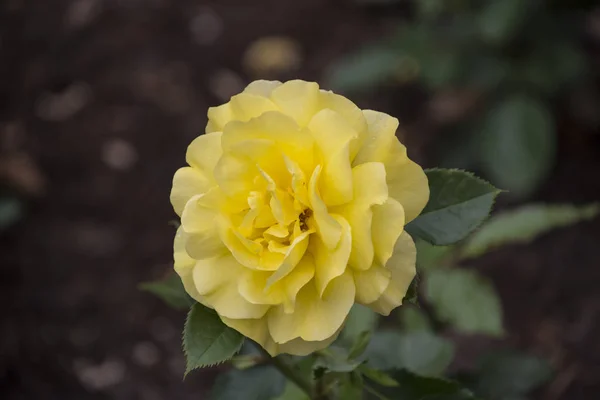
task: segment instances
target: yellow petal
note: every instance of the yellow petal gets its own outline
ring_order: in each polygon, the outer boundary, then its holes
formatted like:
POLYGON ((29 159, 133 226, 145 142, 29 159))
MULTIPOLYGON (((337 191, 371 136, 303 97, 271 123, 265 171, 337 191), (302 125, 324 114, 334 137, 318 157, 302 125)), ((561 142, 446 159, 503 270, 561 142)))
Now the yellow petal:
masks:
POLYGON ((362 304, 368 304, 373 302, 380 298, 389 285, 391 277, 391 271, 376 264, 375 264, 365 271, 354 271, 354 279, 356 287, 356 301, 362 304))
POLYGON ((277 238, 285 238, 289 235, 289 231, 287 227, 286 226, 276 225, 272 225, 264 232, 265 236, 269 236, 277 238))
POLYGON ((271 96, 271 100, 286 114, 294 118, 300 126, 306 126, 318 109, 319 105, 319 87, 317 83, 311 82, 307 82, 300 80, 293 80, 284 83, 272 91, 271 96))
POLYGON ((170 195, 170 200, 176 213, 180 216, 188 200, 195 195, 203 194, 209 190, 214 185, 204 172, 191 167, 183 167, 176 171, 175 176, 174 174, 172 189, 170 195))
POLYGON ((276 189, 272 195, 270 202, 271 212, 272 210, 273 215, 280 225, 288 225, 294 221, 297 217, 297 213, 295 211, 293 199, 290 195, 282 190, 276 189))
POLYGON ((261 262, 259 254, 251 249, 255 243, 239 234, 232 225, 231 221, 226 218, 227 217, 219 216, 216 221, 219 237, 222 242, 237 261, 246 267, 253 269, 260 269, 261 262))
MULTIPOLYGON (((311 134, 305 129, 300 128, 293 118, 280 112, 266 112, 258 117, 246 122, 235 121, 227 125, 224 131, 223 136, 222 145, 225 152, 227 152, 234 148, 237 144, 248 140, 261 139, 270 141, 276 143, 280 151, 294 160, 306 171, 311 170, 314 166, 314 140, 311 134)), ((268 168, 268 164, 262 164, 261 166, 268 168)), ((244 152, 244 147, 239 148, 244 152)))
POLYGON ((340 214, 347 219, 352 229, 352 249, 349 260, 349 265, 358 270, 366 270, 372 266, 374 255, 374 246, 372 236, 372 211, 371 207, 378 204, 383 204, 388 198, 385 169, 382 163, 376 162, 369 162, 354 167, 352 171, 354 188, 354 200, 349 204, 339 210, 340 214))
POLYGON ((238 282, 246 277, 251 272, 238 263, 231 255, 226 255, 219 257, 198 261, 194 268, 193 277, 196 289, 206 302, 216 310, 219 315, 230 318, 261 318, 269 309, 269 305, 258 305, 250 303, 240 295, 238 288, 238 282))
POLYGON ((388 188, 386 180, 386 171, 383 163, 377 162, 369 162, 357 166, 352 169, 352 177, 354 189, 354 194, 353 203, 359 203, 368 206, 379 204, 383 204, 388 198, 388 188))
POLYGON ((238 288, 241 295, 249 302, 255 304, 260 304, 275 305, 282 304, 285 300, 285 294, 283 291, 281 286, 277 285, 267 288, 267 280, 271 273, 263 271, 251 271, 251 273, 247 274, 246 279, 240 280, 238 288))
POLYGON ((412 238, 405 232, 403 232, 396 243, 393 256, 389 260, 385 266, 385 268, 391 271, 391 279, 389 285, 378 300, 366 305, 375 311, 383 315, 388 315, 395 308, 401 305, 408 288, 416 273, 416 249, 412 238))
POLYGON ((330 337, 324 340, 320 341, 307 341, 299 338, 292 340, 288 342, 279 344, 279 349, 280 353, 282 353, 300 356, 306 356, 316 351, 321 350, 326 348, 336 340, 338 336, 341 331, 341 329, 330 337))
POLYGON ((340 114, 328 109, 324 109, 315 115, 309 123, 309 128, 320 151, 324 164, 323 171, 319 188, 324 202, 328 205, 332 206, 344 204, 352 200, 353 193, 351 168, 349 152, 351 142, 357 140, 358 134, 352 127, 340 114))
MULTIPOLYGON (((262 96, 248 93, 241 93, 232 97, 229 104, 230 104, 231 109, 234 119, 240 121, 249 121, 250 119, 258 117, 264 113, 270 111, 278 111, 277 106, 270 100, 262 96)), ((226 129, 225 125, 224 129, 226 129)))
POLYGON ((386 164, 387 178, 389 191, 389 195, 398 201, 404 207, 406 223, 410 222, 419 215, 429 200, 429 188, 427 178, 422 168, 411 160, 406 157, 406 149, 398 140, 394 140, 386 164))
POLYGON ((227 103, 217 107, 210 107, 207 114, 208 116, 208 122, 205 131, 207 133, 217 132, 221 132, 226 124, 230 121, 234 119, 230 104, 227 103))
POLYGON ((348 272, 332 280, 322 299, 318 294, 316 285, 309 283, 299 291, 296 301, 296 306, 293 313, 287 315, 282 307, 274 308, 268 315, 269 330, 274 340, 278 343, 285 343, 297 338, 309 341, 320 341, 329 339, 340 329, 354 302, 355 288, 352 277, 348 272))
POLYGON ((268 330, 267 316, 259 319, 232 319, 221 316, 221 320, 228 326, 261 345, 273 358, 279 354, 288 354, 300 356, 305 356, 327 347, 336 340, 341 329, 329 338, 323 341, 305 341, 299 338, 286 343, 281 344, 275 343, 268 330))
POLYGON ((364 137, 367 133, 367 124, 364 116, 361 110, 350 100, 344 97, 328 91, 320 91, 320 108, 333 110, 337 113, 352 127, 353 131, 357 133, 357 139, 350 143, 350 159, 353 160, 358 150, 364 141, 364 137))
POLYGON ((188 202, 182 213, 181 222, 181 226, 188 235, 186 243, 186 250, 190 257, 197 259, 202 259, 214 257, 225 252, 225 247, 219 236, 215 219, 218 214, 214 208, 210 208, 211 199, 205 200, 211 196, 211 191, 205 194, 192 197, 188 202))
POLYGON ((294 311, 298 292, 315 276, 315 265, 313 259, 305 255, 296 266, 285 278, 280 281, 280 283, 286 295, 286 298, 283 305, 285 313, 290 313, 294 311))
POLYGON ((293 312, 297 294, 301 288, 309 282, 314 275, 314 264, 311 259, 304 257, 290 273, 278 282, 267 288, 267 281, 271 273, 260 271, 253 271, 248 275, 247 279, 240 280, 239 287, 240 294, 247 300, 254 304, 267 304, 274 305, 283 304, 288 312, 293 312))
POLYGON ((245 93, 256 95, 269 98, 273 90, 282 85, 281 81, 257 80, 250 83, 244 90, 245 93))
POLYGON ((214 257, 226 253, 227 249, 218 234, 217 230, 213 226, 211 229, 198 233, 190 234, 186 243, 186 251, 189 256, 197 260, 201 260, 214 257))
POLYGON ((248 193, 254 188, 254 179, 258 174, 257 167, 245 157, 229 154, 224 154, 220 159, 215 168, 214 173, 215 179, 224 193, 233 198, 247 198, 248 193))
POLYGON ((388 198, 385 204, 373 206, 372 233, 372 241, 374 245, 375 257, 377 263, 381 265, 385 265, 393 254, 395 244, 404 229, 405 221, 404 214, 404 210, 401 204, 393 198, 388 198))
POLYGON ((304 207, 308 207, 310 203, 308 199, 308 192, 307 183, 304 172, 297 163, 288 157, 284 155, 284 160, 287 170, 291 174, 292 178, 291 186, 295 199, 301 203, 304 207))
POLYGON ((193 234, 194 233, 204 232, 208 230, 214 229, 215 224, 214 220, 217 215, 217 210, 209 206, 212 204, 206 202, 205 198, 211 196, 207 194, 201 194, 192 197, 186 204, 181 217, 181 225, 187 233, 193 234))
POLYGON ((329 249, 334 249, 340 241, 342 230, 341 226, 329 213, 327 207, 321 198, 317 187, 320 177, 321 167, 317 165, 310 179, 308 195, 318 233, 321 239, 329 249))
POLYGON ((194 299, 198 300, 200 296, 195 287, 193 280, 193 269, 196 263, 196 261, 187 254, 185 248, 188 237, 181 227, 179 227, 176 233, 174 241, 174 250, 173 254, 174 260, 174 270, 180 277, 187 293, 194 299))
POLYGON ((257 343, 261 346, 273 357, 281 353, 280 345, 274 342, 268 330, 267 316, 257 319, 234 319, 221 316, 220 317, 223 323, 241 333, 241 334, 257 343))
POLYGON ((188 147, 186 154, 186 162, 191 166, 199 169, 205 172, 206 176, 210 178, 214 169, 222 154, 221 142, 222 132, 214 132, 202 135, 193 140, 191 144, 188 147))
POLYGON ((304 232, 303 232, 295 238, 290 245, 285 255, 285 259, 279 267, 267 281, 267 287, 269 287, 288 275, 293 270, 303 257, 309 244, 309 235, 313 232, 309 230, 304 232))
POLYGON ((267 174, 275 184, 284 187, 288 184, 290 176, 286 169, 283 159, 283 153, 277 144, 271 140, 261 139, 248 139, 236 143, 231 146, 227 153, 236 156, 249 160, 253 164, 261 171, 267 174))
POLYGON ((384 162, 387 158, 393 140, 395 140, 395 136, 399 123, 397 119, 384 113, 370 110, 363 110, 363 114, 367 122, 368 129, 363 142, 353 162, 353 166, 368 162, 384 162))
POLYGON ((341 227, 342 232, 341 239, 335 249, 330 250, 318 235, 311 239, 310 248, 310 253, 315 257, 315 283, 318 295, 323 297, 323 294, 332 280, 343 274, 346 269, 350 255, 352 243, 352 230, 350 224, 342 217, 338 215, 333 215, 334 218, 341 227))

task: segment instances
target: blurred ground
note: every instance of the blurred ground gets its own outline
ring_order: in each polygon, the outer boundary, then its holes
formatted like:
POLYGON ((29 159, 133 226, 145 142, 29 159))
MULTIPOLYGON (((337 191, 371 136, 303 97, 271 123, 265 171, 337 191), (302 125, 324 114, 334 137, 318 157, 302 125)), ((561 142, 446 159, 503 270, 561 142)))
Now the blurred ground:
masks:
MULTIPOLYGON (((319 80, 325 67, 340 55, 385 31, 391 22, 389 10, 367 9, 343 0, 272 1, 110 0, 4 0, 0 5, 0 173, 8 191, 25 197, 28 208, 24 220, 2 235, 0 243, 0 397, 7 399, 202 399, 216 372, 196 373, 182 383, 184 363, 180 348, 180 332, 185 315, 171 311, 151 296, 135 289, 139 282, 159 278, 170 269, 173 214, 168 199, 172 174, 183 163, 186 145, 205 128, 207 106, 219 104, 256 77, 270 74, 268 68, 287 68, 276 77, 319 80), (243 55, 251 42, 268 34, 294 38, 292 46, 283 44, 285 55, 274 67, 243 55)), ((592 399, 600 390, 600 272, 596 247, 600 233, 600 220, 547 236, 530 247, 516 247, 492 254, 477 263, 497 284, 506 308, 509 341, 550 358, 558 368, 557 378, 538 395, 540 399, 592 399)), ((579 128, 567 116, 561 119, 560 159, 550 181, 537 196, 538 200, 588 202, 600 198, 600 134, 579 128)), ((411 87, 402 94, 389 90, 355 99, 360 107, 377 109, 401 116, 408 125, 407 139, 414 159, 428 163, 428 144, 432 141, 423 93, 411 87)))

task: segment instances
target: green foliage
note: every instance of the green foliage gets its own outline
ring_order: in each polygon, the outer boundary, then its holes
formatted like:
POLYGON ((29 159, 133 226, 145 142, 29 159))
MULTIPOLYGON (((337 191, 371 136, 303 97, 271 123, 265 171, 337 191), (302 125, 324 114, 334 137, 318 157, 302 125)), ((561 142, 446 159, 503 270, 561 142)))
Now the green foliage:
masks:
POLYGON ((255 366, 261 362, 263 358, 260 354, 240 354, 231 358, 230 361, 233 366, 238 369, 241 370, 247 369, 255 366))
POLYGON ((418 289, 421 278, 420 274, 418 273, 417 273, 411 282, 408 288, 405 296, 403 300, 402 304, 418 304, 418 289))
POLYGON ((417 250, 417 265, 420 270, 425 271, 430 269, 439 267, 440 265, 444 263, 445 259, 452 255, 456 248, 452 246, 435 246, 423 240, 417 238, 415 242, 417 250))
POLYGON ((367 378, 382 386, 389 387, 395 387, 399 385, 397 381, 385 372, 377 369, 371 368, 366 365, 361 365, 358 370, 367 378))
MULTIPOLYGON (((586 22, 582 6, 566 6, 567 1, 475 0, 446 1, 442 0, 412 0, 415 12, 408 21, 400 21, 397 31, 345 57, 333 65, 328 74, 331 88, 343 91, 374 90, 380 85, 395 86, 416 80, 432 92, 442 90, 444 95, 457 92, 455 103, 458 113, 445 122, 476 139, 484 139, 484 148, 467 146, 462 138, 452 137, 463 148, 466 160, 475 158, 489 180, 520 198, 530 196, 545 180, 554 160, 556 143, 555 122, 546 108, 557 94, 593 79, 592 66, 581 43, 586 22), (462 107, 461 93, 477 94, 477 112, 486 115, 483 130, 470 128, 476 122, 473 104, 462 107), (523 92, 532 98, 522 100, 523 92)), ((456 162, 449 166, 458 167, 464 163, 456 162)))
MULTIPOLYGON (((286 383, 283 393, 282 393, 273 400, 310 400, 309 396, 300 388, 294 383, 289 380, 286 383)), ((297 362, 293 364, 296 373, 297 373, 306 380, 311 380, 313 374, 313 370, 315 359, 313 356, 301 357, 297 362)))
POLYGON ((183 334, 183 347, 187 360, 186 375, 192 370, 221 363, 228 360, 239 351, 244 341, 244 337, 239 333, 225 325, 214 311, 196 302, 191 308, 186 321, 183 334))
MULTIPOLYGON (((211 399, 216 400, 259 400, 272 399, 284 392, 285 382, 285 378, 274 368, 270 366, 260 366, 241 371, 234 369, 218 377, 211 393, 211 399)), ((284 398, 280 397, 281 400, 292 400, 293 397, 284 398)))
POLYGON ((349 346, 352 345, 363 332, 372 332, 375 330, 379 318, 378 315, 368 308, 359 304, 355 304, 352 308, 348 316, 344 327, 340 335, 339 341, 349 346))
POLYGON ((459 170, 433 169, 426 171, 430 188, 430 200, 420 216, 407 225, 406 229, 411 235, 419 237, 435 245, 447 245, 455 243, 463 239, 474 230, 488 217, 496 197, 501 192, 487 182, 467 172, 459 170))
POLYGON ((363 386, 362 375, 356 372, 354 372, 342 378, 339 383, 339 387, 336 398, 347 400, 363 400, 363 386))
POLYGON ((473 271, 461 269, 449 269, 445 268, 430 271, 425 282, 425 293, 427 298, 433 305, 438 318, 451 324, 460 332, 472 334, 477 333, 486 334, 492 336, 501 336, 504 332, 502 325, 502 310, 500 301, 492 285, 484 278, 473 271))
POLYGON ((555 229, 571 225, 585 220, 592 219, 600 213, 600 205, 596 204, 580 207, 567 204, 559 205, 532 204, 495 215, 479 230, 469 238, 461 252, 461 257, 476 257, 500 246, 515 243, 527 243, 541 235, 555 229))
POLYGON ((542 102, 529 97, 518 94, 512 96, 498 104, 489 112, 485 119, 481 139, 482 143, 481 160, 486 172, 494 182, 503 187, 509 188, 512 194, 522 197, 529 195, 545 179, 553 164, 556 148, 556 139, 554 124, 550 113, 542 102))
POLYGON ((504 0, 498 1, 487 2, 483 7, 478 19, 478 23, 482 37, 486 41, 494 45, 500 45, 505 43, 514 37, 526 19, 528 10, 532 2, 524 2, 521 0, 504 0))
POLYGON ((442 374, 451 362, 454 354, 454 347, 450 342, 429 332, 416 332, 403 334, 393 331, 381 331, 374 335, 365 353, 365 358, 369 367, 381 370, 399 369, 403 368, 425 376, 438 376, 442 374))
POLYGON ((552 370, 547 362, 536 357, 510 352, 503 352, 486 357, 481 364, 474 388, 477 393, 483 397, 490 400, 507 400, 517 398, 526 394, 550 379, 552 374, 552 370))
POLYGON ((371 336, 371 331, 364 331, 359 335, 354 343, 350 349, 348 356, 349 359, 356 359, 363 354, 370 340, 371 336))
POLYGON ((402 59, 394 49, 385 44, 378 45, 380 46, 368 47, 363 49, 334 65, 330 71, 330 75, 326 79, 331 87, 340 90, 350 91, 370 86, 373 87, 389 80, 395 71, 401 68, 402 59))
POLYGON ((355 370, 362 362, 353 359, 344 349, 336 347, 330 347, 329 349, 323 350, 321 356, 315 363, 313 367, 316 370, 324 370, 324 372, 350 372, 355 370))
POLYGON ((432 331, 431 323, 426 315, 418 308, 414 306, 405 306, 400 309, 400 320, 404 331, 411 332, 415 332, 424 331, 428 332, 432 331))
POLYGON ((296 385, 292 381, 287 381, 284 388, 283 392, 277 397, 273 400, 310 400, 309 396, 296 385))
POLYGON ((462 387, 459 383, 446 379, 420 376, 409 371, 405 370, 388 371, 400 386, 392 388, 378 387, 377 391, 386 397, 375 396, 371 395, 366 399, 378 399, 385 398, 391 400, 473 400, 477 399, 472 393, 462 387))
POLYGON ((187 309, 193 305, 194 301, 187 293, 184 288, 180 277, 175 273, 170 273, 168 277, 160 281, 143 283, 139 285, 139 288, 144 291, 150 292, 158 297, 174 309, 187 309))
POLYGON ((23 207, 21 202, 15 197, 0 197, 0 232, 4 231, 10 227, 22 218, 23 214, 23 207))

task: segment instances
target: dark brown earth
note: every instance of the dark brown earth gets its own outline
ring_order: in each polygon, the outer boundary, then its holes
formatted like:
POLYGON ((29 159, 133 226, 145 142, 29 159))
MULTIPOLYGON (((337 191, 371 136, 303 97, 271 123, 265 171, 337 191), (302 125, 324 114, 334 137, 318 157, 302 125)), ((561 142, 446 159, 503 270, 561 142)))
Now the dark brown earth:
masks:
MULTIPOLYGON (((282 35, 293 38, 302 50, 297 69, 276 76, 319 80, 326 66, 340 55, 388 30, 404 8, 365 9, 345 0, 262 1, 121 0, 5 0, 0 3, 0 170, 4 193, 18 193, 28 206, 23 220, 0 236, 0 399, 203 399, 216 371, 199 372, 182 382, 184 363, 180 348, 180 332, 185 314, 169 310, 163 303, 136 289, 138 282, 160 278, 170 270, 173 213, 168 198, 172 174, 183 163, 186 145, 203 130, 207 106, 218 104, 256 76, 241 64, 244 51, 252 41, 266 35, 282 35)), ((598 255, 600 219, 545 236, 530 246, 516 246, 491 254, 474 264, 493 279, 503 298, 511 342, 549 358, 558 369, 556 379, 539 393, 539 399, 594 399, 600 391, 600 262, 598 255)), ((561 143, 558 163, 547 185, 536 195, 536 200, 588 202, 600 199, 600 136, 591 128, 580 128, 560 102, 556 107, 561 119, 561 143)), ((353 99, 362 107, 375 108, 401 116, 408 124, 407 139, 414 158, 430 164, 430 144, 435 141, 421 91, 408 87, 402 91, 388 89, 353 99)))

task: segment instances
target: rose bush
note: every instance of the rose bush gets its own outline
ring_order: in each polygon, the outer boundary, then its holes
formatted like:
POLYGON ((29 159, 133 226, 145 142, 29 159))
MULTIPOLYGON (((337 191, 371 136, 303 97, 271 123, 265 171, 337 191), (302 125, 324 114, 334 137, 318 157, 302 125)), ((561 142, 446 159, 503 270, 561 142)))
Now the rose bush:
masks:
POLYGON ((360 109, 346 98, 320 89, 316 83, 295 80, 287 82, 255 81, 224 105, 209 109, 207 131, 190 143, 185 160, 189 165, 178 170, 174 175, 171 201, 182 222, 174 241, 174 264, 187 292, 200 303, 215 310, 224 323, 260 344, 272 355, 283 353, 304 355, 325 347, 337 337, 353 304, 357 302, 385 315, 400 304, 415 273, 416 250, 412 239, 404 230, 404 226, 421 212, 429 198, 428 182, 422 168, 407 157, 406 148, 396 139, 397 119, 383 113, 360 109))

